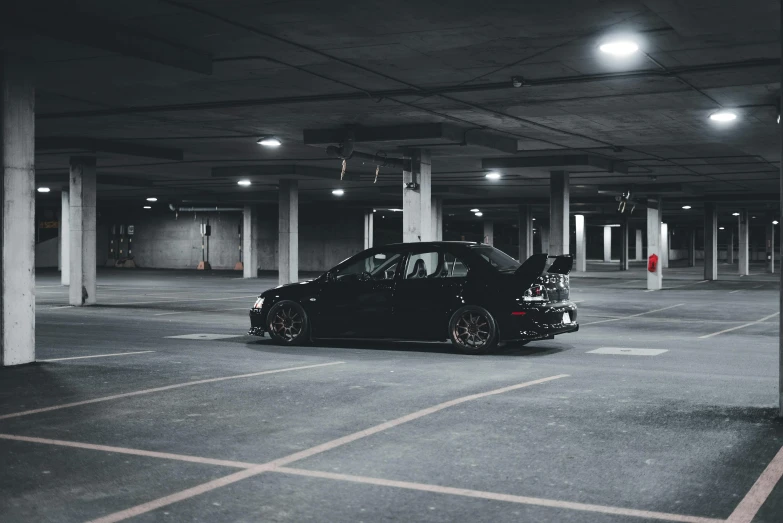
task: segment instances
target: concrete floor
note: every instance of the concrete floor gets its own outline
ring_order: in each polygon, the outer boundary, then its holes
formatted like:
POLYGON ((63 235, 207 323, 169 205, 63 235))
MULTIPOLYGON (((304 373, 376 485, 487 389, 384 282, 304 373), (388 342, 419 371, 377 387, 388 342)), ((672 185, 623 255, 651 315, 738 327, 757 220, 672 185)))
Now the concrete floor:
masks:
POLYGON ((247 310, 257 293, 274 284, 272 278, 245 282, 234 274, 163 271, 99 271, 98 307, 67 308, 67 294, 55 272, 37 275, 37 340, 39 364, 0 370, 0 510, 2 522, 61 521, 320 521, 545 521, 550 522, 733 521, 783 522, 783 483, 774 484, 783 472, 783 424, 776 419, 779 278, 754 265, 751 277, 732 277, 724 264, 719 282, 701 282, 702 267, 667 270, 663 292, 645 292, 646 276, 640 263, 624 274, 596 262, 588 275, 573 276, 572 298, 580 303, 580 332, 483 357, 461 356, 444 343, 337 342, 302 348, 283 348, 247 335, 247 310), (667 350, 656 356, 590 354, 601 347, 667 350), (169 338, 192 333, 234 336, 214 340, 169 338))

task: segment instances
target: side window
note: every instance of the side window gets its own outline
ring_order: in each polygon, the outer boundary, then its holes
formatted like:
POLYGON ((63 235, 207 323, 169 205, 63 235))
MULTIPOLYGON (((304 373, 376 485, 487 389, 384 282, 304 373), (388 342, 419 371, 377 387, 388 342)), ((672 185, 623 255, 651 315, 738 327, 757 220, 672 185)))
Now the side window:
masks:
POLYGON ((395 275, 402 258, 401 253, 389 253, 377 252, 375 253, 358 259, 337 271, 335 274, 335 280, 376 280, 393 279, 395 275))
POLYGON ((424 253, 412 254, 409 258, 406 266, 405 275, 405 279, 436 278, 463 277, 467 275, 467 267, 458 259, 453 254, 433 251, 424 253))

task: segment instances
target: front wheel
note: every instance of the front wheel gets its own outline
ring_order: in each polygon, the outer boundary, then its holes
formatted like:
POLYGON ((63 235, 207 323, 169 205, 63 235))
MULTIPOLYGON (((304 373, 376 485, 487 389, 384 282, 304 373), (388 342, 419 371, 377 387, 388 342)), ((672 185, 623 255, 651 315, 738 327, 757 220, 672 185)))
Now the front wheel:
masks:
POLYGON ((453 344, 466 354, 485 354, 495 348, 498 342, 498 330, 496 322, 490 313, 481 307, 475 306, 465 306, 456 311, 449 322, 449 336, 453 344))
POLYGON ((300 345, 309 341, 309 320, 305 311, 298 303, 288 300, 284 300, 274 305, 271 309, 267 317, 267 321, 268 331, 272 340, 283 345, 300 345))

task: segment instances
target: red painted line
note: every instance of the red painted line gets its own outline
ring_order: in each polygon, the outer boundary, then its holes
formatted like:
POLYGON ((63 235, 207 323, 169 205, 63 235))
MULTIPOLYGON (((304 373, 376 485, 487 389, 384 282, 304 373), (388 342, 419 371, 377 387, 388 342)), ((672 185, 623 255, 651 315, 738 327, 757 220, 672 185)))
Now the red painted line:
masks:
POLYGON ((763 505, 783 475, 783 448, 781 448, 745 496, 726 521, 729 523, 750 523, 763 505))

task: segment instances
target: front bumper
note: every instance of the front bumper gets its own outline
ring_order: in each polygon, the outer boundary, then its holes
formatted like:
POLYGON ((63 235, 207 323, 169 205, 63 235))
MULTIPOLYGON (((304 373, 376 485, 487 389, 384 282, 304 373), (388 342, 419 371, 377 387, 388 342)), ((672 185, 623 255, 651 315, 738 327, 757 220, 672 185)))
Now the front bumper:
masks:
POLYGON ((248 335, 259 336, 263 337, 265 333, 264 320, 265 315, 263 309, 250 309, 249 314, 251 325, 248 335))
POLYGON ((501 329, 501 339, 506 340, 524 340, 551 339, 556 335, 579 331, 579 326, 577 319, 577 308, 575 304, 569 301, 552 304, 543 304, 539 306, 534 306, 524 309, 525 316, 512 316, 501 329), (570 318, 570 323, 563 322, 566 312, 570 318))

